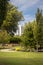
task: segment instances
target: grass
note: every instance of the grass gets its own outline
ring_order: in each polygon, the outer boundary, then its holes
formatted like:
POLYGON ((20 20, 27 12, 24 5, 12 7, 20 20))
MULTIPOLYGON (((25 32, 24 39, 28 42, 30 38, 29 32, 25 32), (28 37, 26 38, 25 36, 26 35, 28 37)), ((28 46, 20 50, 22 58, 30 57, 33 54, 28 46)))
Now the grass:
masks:
POLYGON ((40 52, 34 53, 36 52, 32 53, 34 52, 0 52, 0 65, 43 65, 43 53, 38 53, 40 52))

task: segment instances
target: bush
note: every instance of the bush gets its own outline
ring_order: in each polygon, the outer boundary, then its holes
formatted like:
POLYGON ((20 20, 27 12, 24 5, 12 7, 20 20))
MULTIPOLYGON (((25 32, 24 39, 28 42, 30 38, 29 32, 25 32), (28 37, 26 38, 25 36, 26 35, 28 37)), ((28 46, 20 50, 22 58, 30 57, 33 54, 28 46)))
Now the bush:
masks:
POLYGON ((19 37, 15 36, 16 37, 11 37, 10 39, 10 43, 15 43, 19 44, 21 40, 19 37))
POLYGON ((17 48, 14 50, 19 51, 22 49, 20 47, 15 47, 17 48))
POLYGON ((10 41, 10 35, 4 30, 2 31, 0 31, 0 43, 4 43, 3 44, 11 42, 10 41))

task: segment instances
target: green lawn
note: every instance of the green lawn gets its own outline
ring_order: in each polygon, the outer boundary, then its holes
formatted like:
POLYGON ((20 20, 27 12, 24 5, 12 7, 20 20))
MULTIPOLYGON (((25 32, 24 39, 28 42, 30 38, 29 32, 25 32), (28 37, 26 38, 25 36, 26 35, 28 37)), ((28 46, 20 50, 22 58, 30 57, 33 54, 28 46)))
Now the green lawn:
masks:
POLYGON ((38 53, 40 52, 34 53, 36 52, 32 53, 34 52, 0 52, 0 65, 43 65, 43 53, 38 53))

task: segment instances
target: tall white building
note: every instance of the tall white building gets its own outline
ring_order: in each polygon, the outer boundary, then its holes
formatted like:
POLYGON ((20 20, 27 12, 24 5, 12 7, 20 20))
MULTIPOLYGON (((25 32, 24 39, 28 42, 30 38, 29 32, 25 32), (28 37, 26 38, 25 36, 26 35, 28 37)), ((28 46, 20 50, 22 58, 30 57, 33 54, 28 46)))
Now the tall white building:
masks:
POLYGON ((22 26, 20 25, 18 25, 18 28, 15 34, 16 35, 17 35, 21 36, 22 32, 22 26))

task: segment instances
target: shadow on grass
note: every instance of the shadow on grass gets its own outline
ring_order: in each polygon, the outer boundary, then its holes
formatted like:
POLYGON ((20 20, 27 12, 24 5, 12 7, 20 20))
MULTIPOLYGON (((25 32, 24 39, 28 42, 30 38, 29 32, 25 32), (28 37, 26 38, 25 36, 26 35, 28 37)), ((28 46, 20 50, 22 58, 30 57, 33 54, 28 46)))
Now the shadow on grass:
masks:
POLYGON ((0 65, 43 65, 43 59, 41 57, 40 59, 36 58, 21 58, 17 57, 19 58, 13 57, 15 58, 9 57, 5 58, 0 58, 0 65))

